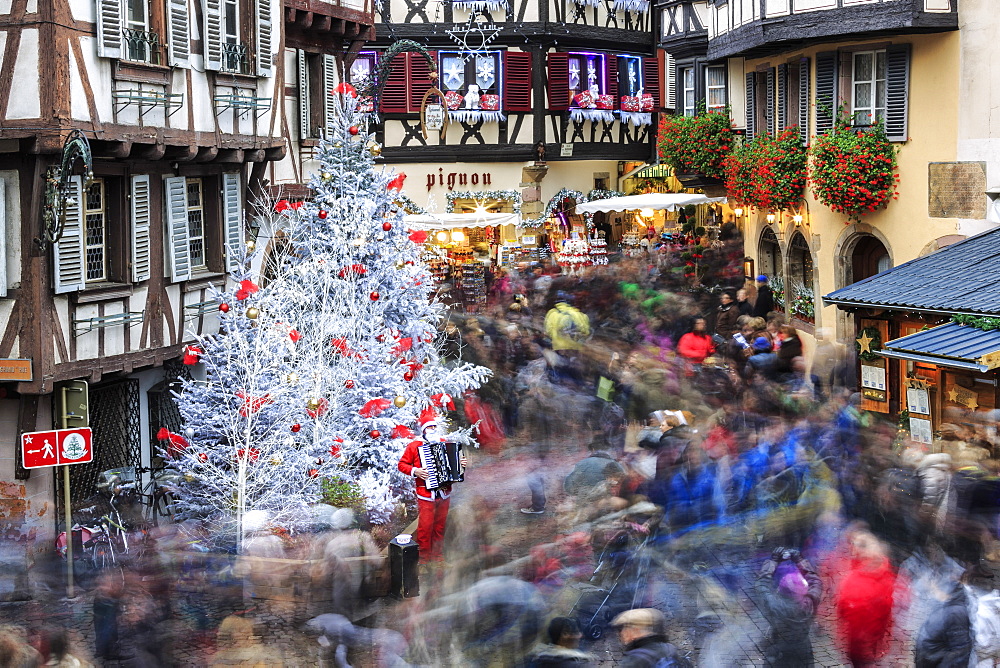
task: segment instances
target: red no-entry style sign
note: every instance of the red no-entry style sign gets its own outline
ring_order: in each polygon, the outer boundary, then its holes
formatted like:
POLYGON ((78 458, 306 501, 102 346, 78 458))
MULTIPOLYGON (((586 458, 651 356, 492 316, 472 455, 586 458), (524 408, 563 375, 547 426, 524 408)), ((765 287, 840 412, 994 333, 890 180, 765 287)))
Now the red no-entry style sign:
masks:
POLYGON ((21 437, 22 466, 26 469, 85 463, 93 461, 92 431, 88 426, 83 428, 67 429, 25 433, 21 437))

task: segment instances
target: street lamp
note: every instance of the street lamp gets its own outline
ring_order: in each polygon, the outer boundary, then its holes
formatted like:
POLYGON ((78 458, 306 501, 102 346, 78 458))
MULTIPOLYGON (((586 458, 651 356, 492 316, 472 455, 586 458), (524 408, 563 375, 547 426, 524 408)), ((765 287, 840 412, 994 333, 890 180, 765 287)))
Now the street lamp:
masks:
POLYGON ((734 215, 738 218, 742 217, 744 211, 742 207, 737 207, 733 209, 734 215))
POLYGON ((745 277, 754 277, 754 259, 748 256, 743 258, 743 272, 745 277))
POLYGON ((796 227, 800 227, 801 226, 803 221, 803 217, 801 214, 797 213, 791 217, 796 227))
POLYGON ((773 213, 769 213, 766 215, 766 219, 769 225, 774 223, 776 219, 776 215, 773 213))

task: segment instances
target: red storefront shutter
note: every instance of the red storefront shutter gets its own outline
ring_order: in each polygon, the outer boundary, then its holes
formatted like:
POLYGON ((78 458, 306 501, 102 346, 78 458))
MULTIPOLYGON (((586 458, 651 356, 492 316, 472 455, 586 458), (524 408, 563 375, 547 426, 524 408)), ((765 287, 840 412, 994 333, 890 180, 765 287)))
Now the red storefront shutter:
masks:
POLYGON ((605 63, 607 87, 605 93, 613 96, 616 107, 618 103, 619 81, 619 74, 621 70, 620 60, 623 60, 619 57, 610 54, 605 56, 605 63))
POLYGON ((532 56, 531 52, 511 51, 504 51, 504 74, 503 107, 507 111, 530 112, 532 108, 532 56))
POLYGON ((661 86, 659 64, 657 58, 643 58, 643 75, 644 93, 652 94, 654 103, 654 111, 658 111, 662 108, 661 86))
POLYGON ((393 58, 386 82, 383 88, 379 105, 379 111, 383 113, 406 113, 408 109, 407 98, 407 85, 408 77, 407 66, 408 60, 407 53, 400 53, 393 58))
POLYGON ((553 52, 548 54, 547 59, 548 80, 547 84, 548 94, 548 105, 550 110, 567 110, 570 105, 570 95, 568 75, 568 53, 553 52))
MULTIPOLYGON (((433 83, 430 79, 430 66, 427 59, 421 53, 410 52, 406 54, 409 60, 409 111, 419 113, 424 94, 432 87, 433 83)), ((437 51, 429 51, 428 54, 437 67, 437 51)))

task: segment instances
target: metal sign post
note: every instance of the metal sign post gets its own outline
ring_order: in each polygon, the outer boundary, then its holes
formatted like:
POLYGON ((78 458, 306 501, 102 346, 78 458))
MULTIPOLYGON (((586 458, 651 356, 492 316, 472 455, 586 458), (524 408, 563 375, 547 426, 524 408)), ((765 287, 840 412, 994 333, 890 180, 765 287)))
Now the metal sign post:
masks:
MULTIPOLYGON (((89 421, 89 387, 86 381, 78 381, 60 387, 61 397, 61 425, 64 430, 74 426, 85 426, 89 421), (71 425, 70 421, 82 423, 79 425, 71 425), (74 410, 78 405, 80 410, 74 410)), ((65 464, 63 469, 64 503, 64 519, 66 535, 67 555, 67 597, 71 599, 75 597, 74 582, 73 541, 70 478, 69 464, 65 464)), ((92 461, 93 452, 92 447, 88 449, 92 461)))

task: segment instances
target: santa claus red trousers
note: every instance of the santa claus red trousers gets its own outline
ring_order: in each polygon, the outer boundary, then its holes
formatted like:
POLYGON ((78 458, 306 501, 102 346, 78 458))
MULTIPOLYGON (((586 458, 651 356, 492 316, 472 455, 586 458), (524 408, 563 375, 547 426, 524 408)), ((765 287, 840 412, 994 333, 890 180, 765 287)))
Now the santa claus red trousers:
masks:
POLYGON ((442 555, 442 547, 445 530, 450 499, 438 497, 432 501, 417 498, 419 514, 416 538, 420 553, 422 559, 440 559, 442 555))

